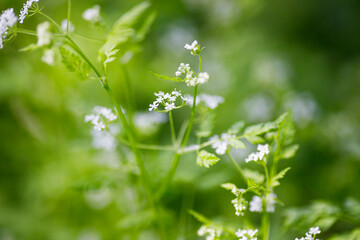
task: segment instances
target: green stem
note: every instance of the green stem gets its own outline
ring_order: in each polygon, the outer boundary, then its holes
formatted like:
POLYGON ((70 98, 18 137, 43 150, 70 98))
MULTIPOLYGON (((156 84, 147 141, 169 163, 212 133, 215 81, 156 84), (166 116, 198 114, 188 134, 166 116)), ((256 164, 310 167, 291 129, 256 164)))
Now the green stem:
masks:
POLYGON ((134 90, 133 92, 132 82, 130 78, 129 74, 125 65, 126 64, 121 64, 122 69, 124 76, 124 80, 125 86, 127 90, 126 92, 126 96, 128 104, 129 110, 131 110, 130 113, 133 113, 136 108, 136 99, 133 94, 134 90))
POLYGON ((139 168, 140 172, 140 176, 143 183, 146 194, 149 201, 154 211, 154 213, 157 217, 159 224, 160 230, 160 234, 162 239, 166 239, 165 229, 159 216, 159 210, 155 202, 151 193, 151 183, 150 178, 147 172, 143 161, 137 148, 135 138, 133 133, 128 123, 120 105, 108 84, 106 79, 104 77, 97 69, 87 57, 84 53, 79 47, 72 39, 70 36, 64 36, 71 44, 74 50, 79 53, 79 54, 89 65, 96 75, 102 86, 106 91, 110 97, 117 111, 119 117, 126 132, 130 145, 130 147, 135 155, 135 159, 139 168))
POLYGON ((174 124, 172 111, 169 111, 169 117, 171 132, 172 142, 175 147, 176 144, 176 135, 174 127, 174 124))
POLYGON ((263 240, 267 240, 269 239, 270 225, 269 213, 267 211, 267 204, 266 202, 267 196, 270 190, 270 184, 271 180, 269 174, 266 163, 266 157, 262 163, 265 172, 266 180, 266 189, 264 193, 263 206, 262 213, 262 217, 261 224, 263 240))
POLYGON ((234 166, 236 170, 237 170, 241 177, 245 182, 246 184, 247 182, 247 180, 245 176, 241 167, 240 166, 231 155, 229 151, 226 151, 226 153, 228 157, 234 166))
POLYGON ((38 13, 46 18, 57 27, 60 32, 66 34, 61 27, 57 22, 47 15, 43 13, 40 11, 38 11, 38 13))
POLYGON ((68 0, 68 8, 67 19, 66 34, 67 36, 69 33, 70 18, 71 14, 71 0, 68 0))
POLYGON ((16 33, 21 33, 30 35, 37 36, 37 32, 35 31, 25 29, 17 28, 17 29, 13 31, 16 33))

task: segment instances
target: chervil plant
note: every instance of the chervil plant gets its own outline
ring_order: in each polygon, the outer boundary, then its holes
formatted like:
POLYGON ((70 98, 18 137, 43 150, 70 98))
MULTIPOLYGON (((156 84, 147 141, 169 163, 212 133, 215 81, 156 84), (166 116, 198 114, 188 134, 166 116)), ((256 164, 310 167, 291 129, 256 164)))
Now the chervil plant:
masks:
MULTIPOLYGON (((174 178, 181 158, 187 153, 196 153, 196 158, 192 160, 201 168, 207 169, 214 166, 220 161, 229 161, 242 181, 236 182, 225 182, 220 186, 233 195, 233 199, 225 204, 234 206, 234 214, 238 219, 236 228, 211 220, 194 210, 186 209, 202 224, 197 233, 201 237, 211 240, 218 239, 269 240, 272 223, 272 215, 277 214, 278 207, 283 204, 275 192, 291 167, 279 168, 279 162, 294 157, 299 147, 294 141, 295 132, 291 113, 285 113, 273 121, 247 126, 244 121, 238 121, 221 133, 214 133, 217 106, 225 102, 223 97, 204 93, 202 86, 216 80, 211 77, 211 69, 204 70, 202 64, 202 52, 206 50, 196 41, 184 45, 184 51, 188 51, 199 64, 181 63, 173 69, 174 74, 170 76, 152 73, 153 76, 161 81, 173 81, 179 86, 168 93, 160 87, 154 94, 154 101, 145 106, 147 112, 136 112, 132 103, 132 91, 130 86, 121 92, 128 97, 128 105, 121 106, 110 85, 108 65, 123 61, 128 57, 127 48, 137 49, 145 37, 156 16, 155 12, 147 13, 150 6, 149 2, 140 3, 119 18, 108 31, 98 51, 97 63, 92 61, 73 38, 71 34, 76 34, 76 24, 71 23, 71 0, 68 0, 68 9, 66 19, 59 23, 45 13, 40 0, 27 0, 17 17, 13 9, 4 10, 0 17, 0 49, 18 34, 27 34, 37 38, 36 42, 19 50, 24 51, 43 50, 42 61, 49 65, 56 65, 58 57, 68 70, 77 74, 80 79, 96 79, 105 91, 112 103, 112 107, 94 106, 92 113, 85 114, 84 123, 91 125, 92 144, 96 149, 117 150, 128 159, 135 158, 136 168, 131 165, 131 160, 127 162, 129 171, 140 178, 144 193, 139 191, 140 198, 146 195, 146 203, 141 202, 139 206, 146 210, 150 209, 153 222, 160 239, 177 239, 177 234, 167 229, 166 208, 162 201, 174 178), (159 184, 155 183, 145 166, 143 150, 172 152, 171 166, 159 184), (155 134, 159 126, 169 121, 168 145, 144 144, 139 136, 155 134), (36 30, 22 29, 20 25, 36 14, 41 16, 45 21, 37 25, 36 30), (190 108, 190 113, 181 125, 174 117, 175 110, 186 112, 185 108, 190 108), (256 149, 245 158, 235 157, 234 151, 242 151, 251 146, 256 149), (246 217, 250 214, 259 214, 258 221, 252 222, 246 217), (183 126, 176 132, 175 123, 183 126), (121 123, 121 130, 118 124, 119 119, 121 123), (145 16, 144 22, 140 20, 145 16)), ((107 29, 106 23, 100 14, 101 7, 97 5, 82 12, 82 16, 92 27, 107 29)), ((289 209, 284 225, 290 225, 305 216, 308 220, 309 212, 293 214, 289 209)), ((315 240, 321 232, 318 226, 311 228, 300 240, 315 240)), ((305 224, 313 226, 314 221, 305 224)), ((338 216, 338 211, 334 211, 334 216, 338 216)))

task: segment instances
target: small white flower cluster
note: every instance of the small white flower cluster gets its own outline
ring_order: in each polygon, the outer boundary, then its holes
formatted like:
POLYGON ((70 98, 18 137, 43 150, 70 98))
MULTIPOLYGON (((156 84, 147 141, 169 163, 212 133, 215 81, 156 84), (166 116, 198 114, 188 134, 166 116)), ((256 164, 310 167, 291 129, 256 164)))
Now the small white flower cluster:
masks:
POLYGON ((117 117, 113 112, 112 110, 105 107, 99 106, 95 106, 92 112, 94 113, 85 116, 85 122, 90 122, 94 125, 94 129, 98 131, 104 130, 105 129, 107 124, 117 119, 117 117))
POLYGON ((244 230, 238 229, 238 230, 235 234, 238 238, 239 236, 239 240, 257 240, 256 233, 257 235, 258 229, 252 230, 251 229, 249 230, 244 230))
MULTIPOLYGON (((202 101, 205 105, 205 106, 211 109, 213 109, 217 108, 219 104, 223 103, 224 101, 223 97, 214 95, 204 94, 199 94, 196 99, 196 105, 200 104, 202 101)), ((192 106, 193 104, 193 96, 189 95, 185 95, 184 98, 186 102, 187 105, 192 106)))
POLYGON ((169 93, 165 93, 161 91, 157 93, 154 93, 157 98, 153 103, 149 105, 149 111, 156 110, 158 110, 159 105, 161 104, 163 105, 166 112, 167 112, 180 107, 181 106, 175 106, 175 103, 178 97, 183 101, 185 101, 184 100, 181 94, 181 91, 177 91, 176 89, 169 93))
POLYGON ((209 235, 207 236, 206 236, 206 240, 218 240, 222 233, 222 229, 218 228, 214 226, 210 226, 204 225, 200 227, 200 228, 197 232, 198 235, 200 236, 209 235))
POLYGON ((39 0, 29 0, 25 3, 24 3, 23 7, 20 12, 19 18, 19 22, 22 24, 23 23, 26 16, 27 14, 28 16, 28 11, 31 7, 34 2, 39 2, 39 0))
POLYGON ((234 186, 231 192, 237 197, 230 202, 234 205, 234 207, 236 212, 234 213, 238 216, 244 216, 244 211, 246 210, 247 206, 247 202, 242 196, 242 194, 247 190, 243 189, 240 189, 234 186))
POLYGON ((55 63, 55 50, 53 49, 46 49, 44 52, 43 56, 41 58, 42 61, 47 64, 51 66, 53 66, 55 63))
POLYGON ((98 131, 94 129, 91 130, 92 140, 92 144, 93 148, 98 149, 102 149, 107 151, 111 151, 115 150, 118 144, 118 142, 114 136, 115 135, 116 135, 120 132, 120 128, 116 125, 110 125, 109 127, 109 131, 98 131))
MULTIPOLYGON (((61 28, 65 33, 67 30, 67 19, 64 19, 61 23, 61 28)), ((71 33, 75 31, 75 27, 71 22, 70 20, 69 25, 69 27, 68 32, 71 33)))
MULTIPOLYGON (((258 196, 254 196, 250 202, 250 206, 249 210, 252 212, 262 212, 263 210, 263 199, 258 196)), ((266 198, 265 203, 266 201, 266 211, 269 212, 273 212, 275 211, 276 197, 277 197, 276 194, 272 193, 269 193, 266 198)))
POLYGON ((182 77, 180 76, 185 75, 184 79, 188 87, 189 86, 195 86, 199 84, 203 84, 207 83, 210 78, 209 74, 207 72, 203 72, 199 73, 199 76, 196 76, 194 72, 192 70, 189 64, 180 63, 180 65, 175 73, 176 78, 177 77, 182 77))
POLYGON ((101 21, 100 10, 100 6, 98 5, 96 5, 84 11, 82 15, 83 19, 92 23, 97 23, 101 21))
POLYGON ((320 239, 316 239, 316 235, 320 234, 321 232, 318 226, 316 227, 311 227, 307 233, 305 233, 306 236, 299 239, 299 238, 294 239, 296 240, 318 240, 320 239))
POLYGON ((3 48, 3 39, 5 39, 8 33, 8 29, 16 24, 17 20, 17 16, 15 14, 13 9, 12 8, 10 9, 4 10, 0 16, 0 49, 3 48))
POLYGON ((149 135, 155 133, 158 129, 159 126, 167 121, 167 117, 166 114, 162 113, 154 112, 138 112, 140 113, 136 113, 133 117, 133 120, 134 124, 141 134, 145 135, 149 135))
POLYGON ((225 153, 228 148, 228 145, 231 143, 229 142, 232 138, 233 139, 237 137, 234 135, 230 135, 226 133, 223 133, 222 132, 220 140, 218 135, 215 135, 208 140, 211 141, 215 141, 211 146, 215 151, 217 154, 221 155, 225 154, 225 153))
POLYGON ((47 21, 42 23, 41 23, 37 25, 37 29, 36 30, 38 39, 37 44, 39 46, 45 46, 50 44, 51 40, 50 26, 51 26, 49 22, 47 21))
POLYGON ((270 153, 268 144, 263 145, 259 144, 257 148, 257 151, 259 152, 251 153, 245 160, 246 164, 247 163, 251 161, 255 161, 255 162, 259 160, 263 160, 264 156, 270 153))
POLYGON ((201 50, 200 46, 196 40, 195 39, 191 45, 187 44, 183 47, 186 49, 190 51, 193 56, 194 54, 194 56, 200 53, 201 51, 201 50))

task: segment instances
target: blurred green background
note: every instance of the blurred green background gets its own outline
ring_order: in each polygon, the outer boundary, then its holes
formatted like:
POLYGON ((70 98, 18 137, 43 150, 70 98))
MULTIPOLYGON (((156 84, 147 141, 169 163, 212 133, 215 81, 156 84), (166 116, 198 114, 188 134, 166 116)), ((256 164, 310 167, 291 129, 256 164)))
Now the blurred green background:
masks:
MULTIPOLYGON (((155 79, 148 71, 173 75, 180 62, 189 62, 196 66, 197 60, 182 47, 196 39, 205 48, 203 55, 203 68, 213 79, 199 91, 223 96, 226 102, 218 108, 216 132, 220 133, 240 119, 253 123, 272 120, 288 109, 292 110, 297 129, 296 141, 301 145, 297 157, 282 164, 293 167, 276 193, 286 205, 276 207, 280 214, 275 217, 272 231, 282 235, 275 239, 293 239, 300 234, 292 229, 285 232, 281 230, 282 212, 286 207, 308 205, 312 200, 323 199, 340 206, 351 196, 360 199, 360 4, 358 0, 320 0, 314 1, 292 0, 207 0, 157 1, 153 0, 151 9, 157 11, 157 17, 146 39, 136 54, 124 68, 115 63, 109 66, 110 84, 119 100, 127 107, 124 78, 128 72, 132 83, 138 111, 145 111, 154 98, 153 93, 161 90, 180 89, 184 93, 192 93, 185 86, 155 79)), ((144 200, 141 196, 136 166, 122 160, 133 157, 128 152, 120 156, 117 152, 94 149, 91 142, 90 127, 83 122, 84 115, 89 113, 95 105, 112 106, 105 92, 96 80, 79 81, 75 74, 69 73, 60 63, 53 67, 41 62, 42 51, 21 53, 19 49, 36 42, 36 38, 19 34, 12 42, 6 43, 0 55, 0 239, 58 239, 95 240, 118 239, 157 239, 151 224, 151 213, 140 210, 144 200)), ((194 209, 211 218, 218 218, 235 225, 238 220, 230 203, 232 196, 219 187, 220 183, 240 180, 227 159, 209 169, 201 169, 196 165, 194 154, 182 157, 172 188, 165 194, 164 203, 172 231, 178 233, 179 239, 197 239, 196 232, 200 224, 183 210, 189 208, 194 209)), ((129 0, 97 0, 81 1, 73 0, 72 21, 76 28, 73 37, 94 61, 102 42, 84 39, 79 33, 103 37, 102 30, 91 28, 81 17, 81 12, 95 4, 100 4, 102 16, 109 26, 122 14, 141 1, 129 0)), ((171 165, 172 153, 144 151, 146 165, 155 182, 159 182, 171 165)), ((39 0, 45 12, 59 22, 66 18, 66 1, 39 0)), ((142 141, 169 144, 168 125, 164 124, 157 135, 144 136, 142 141)), ((354 228, 355 224, 338 221, 324 236, 354 228)), ((16 12, 20 11, 23 1, 15 0, 1 0, 0 9, 14 8, 16 12)), ((26 19, 23 27, 33 29, 44 19, 39 16, 26 19)), ((188 111, 175 112, 176 129, 187 116, 188 111)), ((235 152, 238 161, 242 163, 248 152, 235 152)))

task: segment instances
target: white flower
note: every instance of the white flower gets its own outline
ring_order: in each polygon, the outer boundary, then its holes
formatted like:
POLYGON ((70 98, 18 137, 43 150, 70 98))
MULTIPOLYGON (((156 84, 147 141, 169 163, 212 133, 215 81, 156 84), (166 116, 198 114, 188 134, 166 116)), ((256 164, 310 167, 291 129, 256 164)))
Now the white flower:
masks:
POLYGON ((107 151, 112 151, 116 149, 118 143, 115 137, 110 133, 106 131, 99 131, 95 129, 93 129, 91 130, 92 140, 92 146, 96 149, 103 149, 107 151))
POLYGON ((247 201, 243 198, 240 196, 236 198, 231 201, 231 202, 234 206, 236 212, 234 213, 238 216, 242 216, 244 215, 244 211, 246 210, 247 201))
POLYGON ((198 84, 202 84, 207 83, 210 77, 208 73, 206 72, 202 72, 200 73, 199 74, 199 75, 197 79, 197 82, 198 84))
POLYGON ((55 63, 55 51, 52 49, 46 49, 44 52, 44 53, 41 59, 43 62, 51 66, 53 66, 55 63))
POLYGON ((255 237, 256 233, 257 235, 258 229, 253 230, 249 229, 251 230, 244 230, 238 229, 236 233, 235 231, 235 235, 241 239, 238 240, 257 240, 257 237, 255 237))
POLYGON ((224 102, 224 99, 220 96, 204 94, 200 94, 199 97, 199 98, 205 105, 211 109, 214 109, 218 107, 218 105, 224 102))
POLYGON ((190 51, 192 55, 196 55, 200 53, 201 51, 200 46, 196 40, 190 45, 188 44, 187 43, 184 47, 185 49, 190 50, 190 51))
POLYGON ((164 123, 168 120, 166 114, 155 112, 143 112, 141 113, 137 113, 133 116, 133 120, 134 124, 141 134, 145 135, 149 135, 155 133, 158 129, 159 125, 164 123))
MULTIPOLYGON (((67 19, 64 19, 61 23, 61 28, 65 33, 67 30, 67 19)), ((75 27, 71 22, 70 20, 69 25, 68 33, 70 33, 74 32, 75 28, 75 27)))
POLYGON ((252 201, 250 201, 250 206, 249 210, 252 212, 262 212, 262 200, 261 198, 257 196, 253 196, 252 201))
POLYGON ((191 71, 190 65, 188 64, 180 63, 180 66, 179 66, 177 71, 175 73, 176 76, 178 77, 183 74, 185 74, 191 71))
POLYGON ((15 14, 13 9, 12 8, 10 9, 4 10, 0 16, 0 49, 3 48, 3 39, 5 39, 8 33, 8 29, 16 24, 17 20, 17 18, 15 14))
POLYGON ((157 93, 155 93, 153 94, 157 97, 156 99, 153 103, 149 105, 149 111, 157 110, 158 111, 170 111, 174 109, 180 108, 182 106, 176 106, 175 103, 177 99, 178 98, 179 98, 183 101, 185 101, 181 94, 181 91, 177 91, 176 89, 169 93, 165 93, 161 91, 157 93), (161 104, 164 108, 164 110, 158 110, 158 108, 160 105, 161 104))
POLYGON ((206 240, 213 240, 218 239, 217 237, 221 236, 222 232, 222 229, 214 226, 213 226, 204 225, 200 227, 200 228, 197 232, 198 235, 200 236, 209 235, 206 238, 206 240))
POLYGON ((316 227, 311 227, 308 233, 310 234, 314 234, 312 235, 316 234, 320 234, 321 232, 318 226, 316 227))
POLYGON ((87 21, 89 21, 93 23, 96 23, 101 21, 100 12, 100 6, 98 5, 96 5, 91 8, 84 11, 82 15, 83 19, 87 21))
POLYGON ((245 162, 255 161, 255 162, 259 160, 263 160, 265 155, 269 154, 270 153, 269 149, 268 144, 263 145, 259 144, 257 148, 258 152, 252 153, 245 159, 245 162))
POLYGON ((216 141, 211 145, 211 147, 216 150, 214 151, 218 154, 221 155, 225 154, 226 150, 227 150, 228 146, 230 143, 229 141, 234 138, 236 138, 236 136, 234 135, 230 135, 226 133, 222 133, 220 140, 218 135, 215 135, 208 140, 212 141, 216 141))
POLYGON ((37 25, 37 30, 36 28, 38 40, 37 43, 38 46, 45 46, 50 44, 51 40, 51 34, 49 30, 51 25, 50 24, 47 20, 46 22, 41 23, 37 25))
POLYGON ((93 113, 85 116, 85 122, 90 122, 94 125, 94 129, 100 131, 105 129, 107 124, 117 119, 117 116, 111 111, 113 110, 100 106, 95 106, 93 109, 93 113))
POLYGON ((19 18, 19 22, 22 24, 26 16, 27 14, 28 16, 28 11, 31 7, 34 2, 39 2, 39 0, 29 0, 25 3, 24 3, 23 7, 20 12, 19 18))

